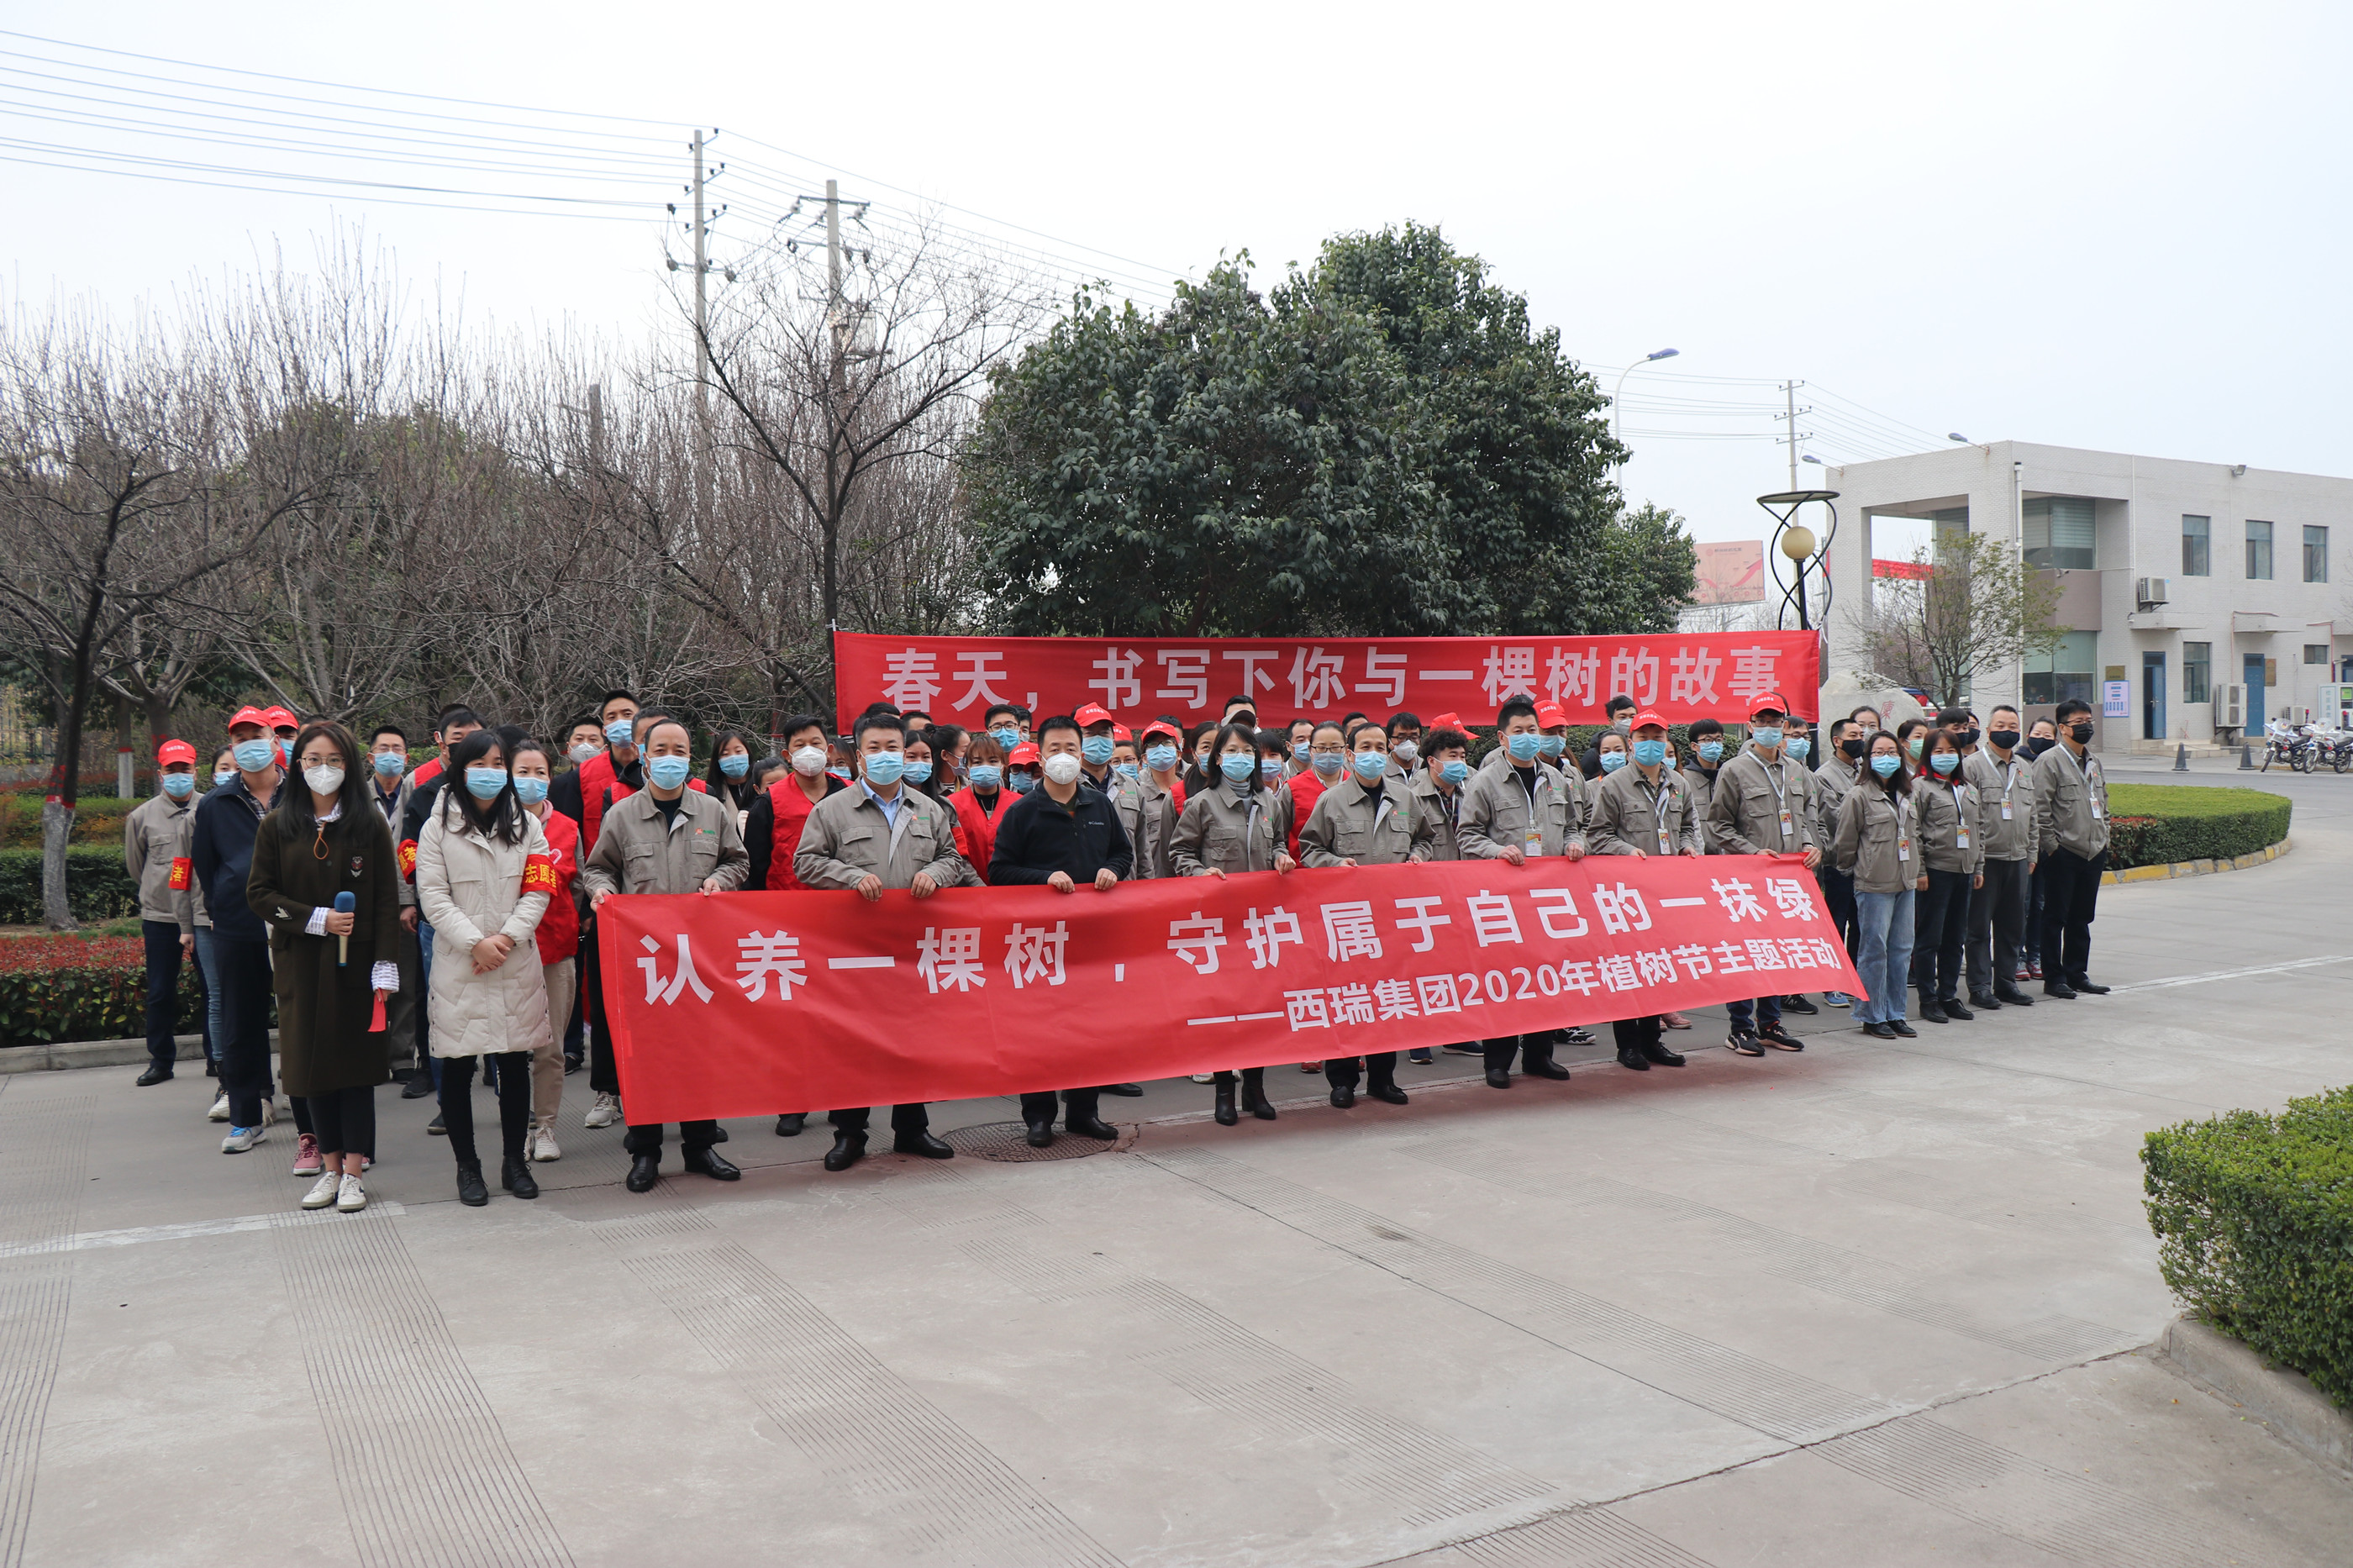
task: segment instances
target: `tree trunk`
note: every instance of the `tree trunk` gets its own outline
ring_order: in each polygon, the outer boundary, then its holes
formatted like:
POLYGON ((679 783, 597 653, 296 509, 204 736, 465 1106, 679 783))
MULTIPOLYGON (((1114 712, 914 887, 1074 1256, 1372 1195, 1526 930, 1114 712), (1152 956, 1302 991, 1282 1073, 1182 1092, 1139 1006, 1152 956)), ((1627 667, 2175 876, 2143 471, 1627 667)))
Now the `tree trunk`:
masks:
POLYGON ((44 833, 43 854, 43 920, 52 930, 63 931, 76 929, 69 907, 67 881, 67 849, 75 816, 74 805, 53 797, 44 803, 42 816, 44 833))
POLYGON ((141 700, 148 732, 151 757, 171 735, 174 704, 168 698, 161 697, 151 692, 141 700))

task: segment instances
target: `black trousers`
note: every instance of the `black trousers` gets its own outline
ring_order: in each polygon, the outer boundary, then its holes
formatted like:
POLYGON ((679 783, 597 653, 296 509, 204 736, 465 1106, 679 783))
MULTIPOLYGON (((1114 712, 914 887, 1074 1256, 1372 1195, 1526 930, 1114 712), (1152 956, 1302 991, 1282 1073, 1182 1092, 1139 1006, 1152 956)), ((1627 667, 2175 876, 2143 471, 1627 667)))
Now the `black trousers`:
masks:
MULTIPOLYGON (((439 1086, 439 1101, 450 1147, 459 1165, 479 1166, 474 1128, 472 1089, 480 1058, 467 1057, 442 1059, 439 1086)), ((496 1053, 502 1157, 518 1161, 523 1158, 524 1141, 531 1120, 530 1051, 496 1053)))
POLYGON ((607 1025, 606 1001, 593 915, 584 922, 580 952, 582 979, 579 989, 590 1028, 588 1069, 591 1091, 617 1094, 621 1091, 607 1025))
POLYGON ((1954 1000, 1960 982, 1971 892, 1971 875, 1968 872, 1930 869, 1925 873, 1929 885, 1915 898, 1915 940, 1910 979, 1924 999, 1954 1000))
POLYGON ((221 1082, 229 1098, 232 1127, 260 1126, 262 1102, 273 1093, 268 1026, 274 986, 268 942, 226 939, 216 927, 214 948, 216 968, 221 980, 224 1030, 227 1037, 222 1043, 221 1082))
MULTIPOLYGON (((1386 1088, 1393 1085, 1398 1053, 1394 1051, 1366 1053, 1363 1058, 1366 1075, 1374 1086, 1386 1088)), ((1324 1063, 1325 1079, 1332 1087, 1354 1089, 1359 1084, 1358 1057, 1351 1057, 1327 1058, 1324 1063)))
MULTIPOLYGON (((1241 1069, 1239 1077, 1252 1096, 1263 1099, 1263 1066, 1241 1069)), ((1238 1074, 1229 1070, 1221 1070, 1215 1073, 1213 1081, 1219 1089, 1230 1088, 1235 1084, 1238 1074)))
POLYGON ((1817 877, 1834 931, 1845 944, 1851 959, 1859 953, 1860 933, 1853 879, 1851 874, 1838 870, 1825 860, 1817 869, 1817 877))
MULTIPOLYGON (((1072 1120, 1082 1121, 1096 1118, 1102 1088, 1098 1086, 1093 1088, 1071 1089, 1060 1091, 1059 1100, 1066 1125, 1072 1120)), ((1059 1102, 1056 1091, 1031 1091, 1020 1095, 1021 1114, 1025 1123, 1041 1121, 1051 1123, 1059 1102)))
POLYGON ((1485 1067, 1490 1069, 1510 1069, 1516 1053, 1525 1063, 1551 1059, 1556 1035, 1549 1031, 1525 1035, 1489 1038, 1482 1042, 1485 1067))
POLYGON ((2042 966, 2042 939, 2048 880, 2047 862, 2039 862, 2028 879, 2028 903, 2024 936, 2024 955, 2028 963, 2039 969, 2042 966))
MULTIPOLYGON (((623 1144, 625 1151, 633 1156, 643 1154, 659 1155, 664 1145, 664 1123, 637 1124, 627 1124, 623 1144)), ((682 1151, 689 1155, 710 1150, 715 1142, 720 1123, 714 1118, 678 1123, 682 1151)), ((518 1068, 515 1076, 527 1083, 522 1101, 528 1107, 529 1100, 527 1063, 518 1068)))
POLYGON ((2029 879, 2024 860, 1987 859, 1982 864, 1984 886, 1974 894, 1970 906, 1966 958, 1967 984, 1972 994, 1996 992, 2013 987, 2025 931, 2029 879))
POLYGON ((146 979, 145 1018, 148 1050, 153 1064, 170 1071, 176 1058, 175 1028, 182 951, 178 926, 173 922, 142 921, 146 979))
POLYGON ((375 1142, 375 1093, 373 1085, 333 1090, 303 1098, 322 1154, 331 1156, 344 1153, 372 1153, 375 1142))
MULTIPOLYGON (((923 1103, 897 1104, 892 1108, 891 1123, 894 1137, 926 1132, 929 1125, 927 1105, 923 1103)), ((834 1110, 828 1114, 828 1122, 839 1131, 865 1135, 870 1129, 872 1107, 852 1107, 834 1110)), ((1029 1097, 1024 1096, 1025 1117, 1029 1097)), ((1049 1094, 1049 1114, 1052 1097, 1049 1094)))
POLYGON ((1617 1047, 1621 1053, 1630 1049, 1641 1053, 1657 1049, 1661 1045, 1662 1026, 1659 1016, 1653 1015, 1636 1018, 1615 1020, 1611 1026, 1617 1047))
POLYGON ((2041 865, 2046 886, 2042 929, 2042 958, 2046 979, 2062 978, 2070 983, 2087 978, 2090 935, 2106 853, 2088 859, 2056 847, 2041 865))

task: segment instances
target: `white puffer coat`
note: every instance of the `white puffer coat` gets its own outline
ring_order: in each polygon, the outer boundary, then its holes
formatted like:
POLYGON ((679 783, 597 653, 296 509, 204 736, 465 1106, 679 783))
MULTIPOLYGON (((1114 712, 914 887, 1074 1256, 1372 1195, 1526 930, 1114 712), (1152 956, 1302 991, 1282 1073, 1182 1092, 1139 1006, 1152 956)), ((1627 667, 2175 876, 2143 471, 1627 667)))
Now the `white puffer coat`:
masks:
POLYGON ((434 949, 429 1008, 431 1055, 444 1058, 530 1050, 552 1044, 548 996, 533 933, 548 905, 549 893, 522 889, 529 858, 550 856, 550 847, 538 820, 525 813, 526 832, 519 843, 508 845, 471 829, 444 793, 424 826, 417 847, 415 879, 419 913, 434 929, 434 949), (493 933, 508 936, 515 945, 501 967, 479 975, 473 971, 473 949, 493 933))

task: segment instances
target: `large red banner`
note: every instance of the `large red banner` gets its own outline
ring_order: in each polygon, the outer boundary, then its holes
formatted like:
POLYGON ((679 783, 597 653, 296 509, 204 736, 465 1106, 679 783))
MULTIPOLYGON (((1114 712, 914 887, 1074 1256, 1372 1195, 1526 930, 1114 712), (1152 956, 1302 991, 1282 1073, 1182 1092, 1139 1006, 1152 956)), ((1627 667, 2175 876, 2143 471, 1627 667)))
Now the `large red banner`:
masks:
POLYGON ((1703 717, 1742 719, 1751 698, 1780 692, 1799 716, 1815 717, 1819 682, 1818 639, 1809 631, 1532 638, 1198 639, 905 637, 836 633, 839 718, 844 731, 869 704, 881 700, 976 729, 995 702, 1020 703, 1040 717, 1095 702, 1124 721, 1172 714, 1189 724, 1219 718, 1229 695, 1247 693, 1267 724, 1361 710, 1377 717, 1405 709, 1422 717, 1451 710, 1473 722, 1488 722, 1498 704, 1515 692, 1558 703, 1575 724, 1601 724, 1608 699, 1622 691, 1677 724, 1703 717))
POLYGON ((1112 889, 949 889, 923 900, 892 890, 872 903, 845 891, 613 897, 597 917, 608 1021, 629 1120, 643 1122, 988 1096, 1459 1042, 1796 991, 1862 989, 1810 874, 1794 857, 1587 858, 1335 868, 1123 883, 1112 889))

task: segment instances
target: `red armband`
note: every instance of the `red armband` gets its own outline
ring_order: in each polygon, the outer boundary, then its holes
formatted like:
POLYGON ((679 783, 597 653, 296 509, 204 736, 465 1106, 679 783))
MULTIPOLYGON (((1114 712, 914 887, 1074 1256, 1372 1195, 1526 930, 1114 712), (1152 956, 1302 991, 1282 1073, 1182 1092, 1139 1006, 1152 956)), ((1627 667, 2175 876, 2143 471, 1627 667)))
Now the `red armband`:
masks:
POLYGON ((526 858, 522 881, 522 891, 525 894, 542 892, 553 896, 559 890, 561 884, 554 861, 547 856, 533 855, 526 858))
POLYGON ((402 877, 413 881, 417 856, 417 842, 414 839, 407 839, 401 842, 397 849, 397 857, 402 877))
POLYGON ((185 857, 174 858, 171 863, 168 885, 171 889, 176 891, 188 889, 192 884, 192 858, 185 857))

